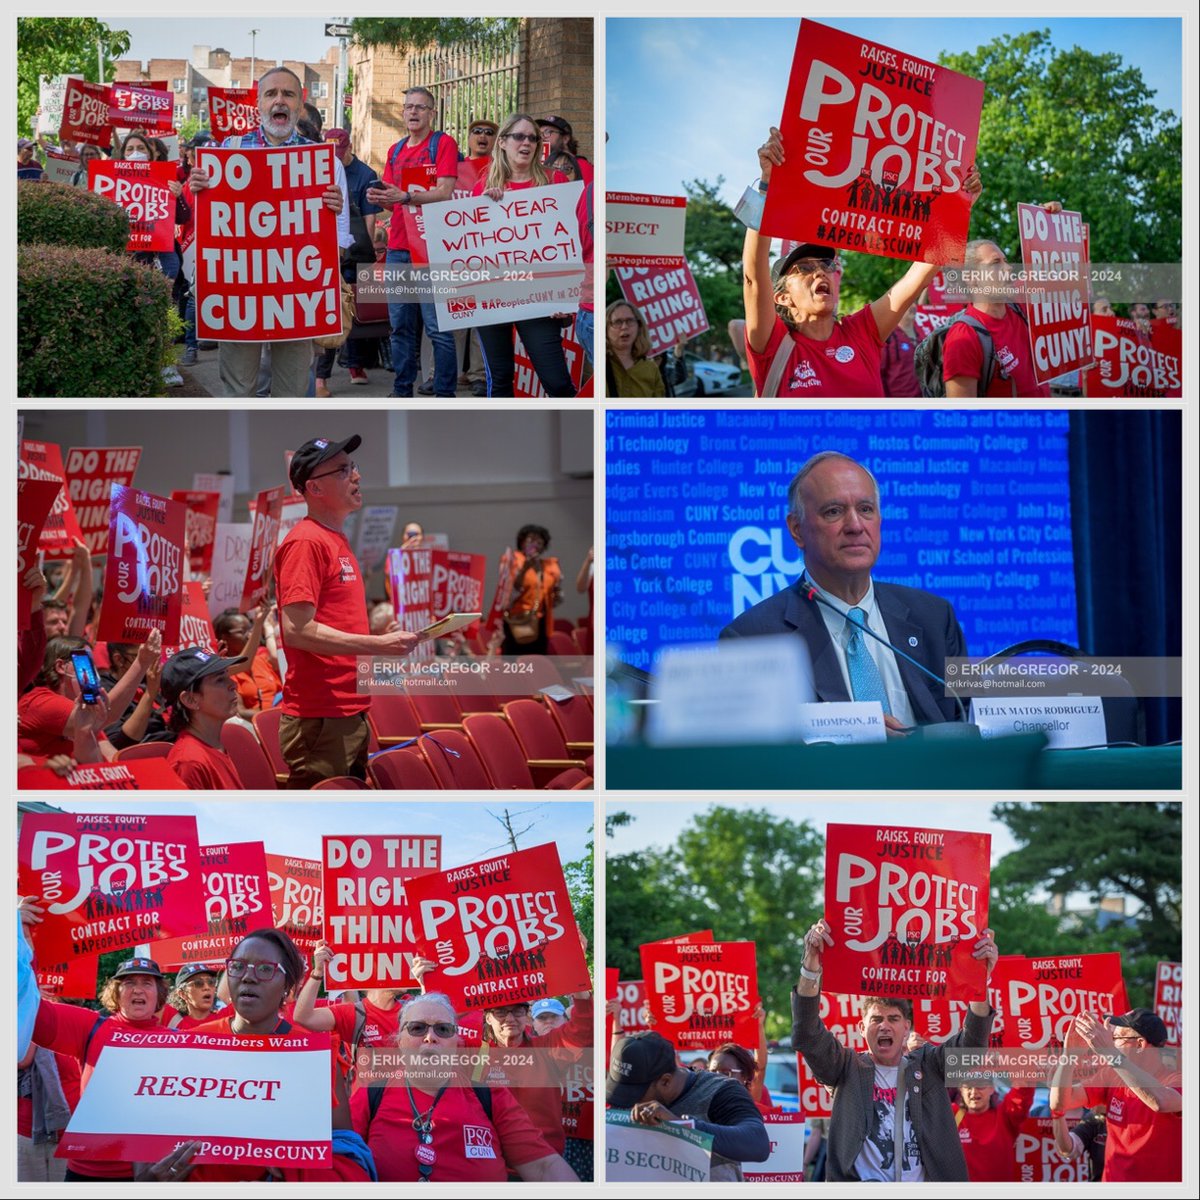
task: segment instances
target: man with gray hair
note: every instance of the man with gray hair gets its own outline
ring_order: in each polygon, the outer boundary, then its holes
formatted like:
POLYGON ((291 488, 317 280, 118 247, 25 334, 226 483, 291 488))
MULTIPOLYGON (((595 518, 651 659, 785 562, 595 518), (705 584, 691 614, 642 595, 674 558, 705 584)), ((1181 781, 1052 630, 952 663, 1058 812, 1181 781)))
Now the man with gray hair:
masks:
POLYGON ((917 725, 955 721, 963 713, 957 701, 913 664, 862 631, 864 627, 895 645, 938 677, 943 676, 945 659, 967 654, 962 630, 950 602, 921 590, 873 581, 872 571, 880 553, 881 511, 878 483, 866 469, 844 454, 827 450, 810 457, 789 485, 788 531, 804 555, 805 570, 797 582, 744 612, 720 632, 722 638, 799 633, 808 645, 817 697, 822 701, 880 700, 889 732, 898 735, 917 725))

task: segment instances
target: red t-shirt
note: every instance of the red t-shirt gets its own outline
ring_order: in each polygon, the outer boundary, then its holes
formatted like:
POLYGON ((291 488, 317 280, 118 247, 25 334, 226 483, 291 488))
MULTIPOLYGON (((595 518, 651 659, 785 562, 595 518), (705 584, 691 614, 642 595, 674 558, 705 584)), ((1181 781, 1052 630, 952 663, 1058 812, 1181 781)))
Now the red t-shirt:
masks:
POLYGON ((244 790, 245 786, 241 780, 228 754, 218 748, 209 745, 185 729, 179 735, 167 757, 167 763, 183 781, 189 790, 244 790))
MULTIPOLYGON (((973 305, 968 305, 965 312, 982 323, 992 336, 994 357, 992 379, 985 396, 1000 398, 1050 396, 1049 386, 1037 382, 1033 367, 1029 326, 1012 308, 1006 308, 1004 316, 1000 318, 989 316, 973 305)), ((983 352, 978 332, 960 321, 952 326, 946 335, 943 347, 943 379, 949 381, 959 376, 980 381, 983 369, 983 352)))
POLYGON ((260 645, 248 671, 232 676, 237 688, 242 707, 250 710, 265 711, 273 706, 274 698, 282 689, 282 681, 267 650, 260 645))
MULTIPOLYGON (((47 687, 40 686, 31 690, 18 700, 18 752, 33 756, 48 757, 61 754, 70 755, 74 753, 74 741, 63 735, 74 706, 74 701, 47 687)), ((102 743, 108 740, 102 732, 97 737, 102 743)))
MULTIPOLYGON (((367 1047, 395 1045, 399 1031, 399 1021, 404 1001, 399 1001, 390 1011, 380 1008, 364 995, 362 999, 366 1018, 360 1044, 367 1047)), ((342 1001, 328 1006, 334 1017, 336 1034, 348 1046, 353 1046, 353 1036, 357 1018, 356 1008, 354 1004, 342 1001)))
POLYGON ((778 397, 883 397, 880 370, 882 344, 870 305, 836 321, 831 337, 823 343, 789 330, 781 318, 776 316, 775 325, 765 349, 758 353, 747 343, 748 361, 756 393, 761 395, 777 350, 786 336, 792 339, 793 349, 779 387, 778 397))
MULTIPOLYGON (((491 1088, 492 1115, 490 1122, 472 1088, 447 1088, 433 1110, 432 1149, 435 1156, 430 1182, 505 1182, 509 1171, 554 1153, 507 1088, 491 1088)), ((406 1087, 385 1087, 377 1112, 371 1117, 368 1089, 358 1089, 350 1099, 353 1127, 369 1144, 381 1182, 416 1182, 420 1179, 415 1152, 417 1141, 413 1123, 415 1116, 406 1087)), ((413 1093, 419 1113, 427 1113, 434 1100, 434 1094, 413 1088, 413 1093)))
MULTIPOLYGON (((1103 1182, 1182 1182, 1183 1113, 1155 1113, 1130 1089, 1122 1087, 1113 1089, 1087 1089, 1089 1106, 1107 1102, 1106 1115, 1107 1134, 1103 1182)), ((1161 1079, 1165 1086, 1182 1091, 1182 1079, 1178 1074, 1170 1074, 1161 1079)))
MULTIPOLYGON (((548 186, 537 184, 534 179, 523 181, 509 181, 504 191, 522 190, 538 186, 548 186)), ((487 186, 486 173, 483 173, 473 186, 471 195, 476 196, 482 195, 487 186)), ((570 182, 566 176, 558 170, 549 171, 549 184, 561 184, 570 182)))
MULTIPOLYGON (((278 548, 274 562, 277 600, 281 611, 289 604, 305 603, 314 605, 316 622, 356 636, 370 634, 363 580, 356 558, 344 534, 332 530, 307 516, 291 530, 278 548)), ((292 717, 329 718, 352 716, 369 708, 369 695, 357 692, 356 655, 319 655, 288 645, 284 635, 287 668, 281 712, 292 717)))
MULTIPOLYGON (((402 172, 406 167, 434 165, 437 178, 458 177, 458 148, 453 138, 442 132, 438 145, 436 161, 431 159, 432 132, 416 146, 411 146, 407 139, 389 148, 386 165, 380 179, 386 184, 403 187, 402 172)), ((389 223, 388 250, 411 250, 401 212, 396 208, 389 223)))
POLYGON ((1010 1182, 1014 1179, 1015 1140, 1030 1109, 1033 1097, 1032 1088, 1012 1088, 1001 1102, 981 1113, 972 1113, 958 1105, 954 1106, 959 1135, 965 1157, 970 1182, 1010 1182))

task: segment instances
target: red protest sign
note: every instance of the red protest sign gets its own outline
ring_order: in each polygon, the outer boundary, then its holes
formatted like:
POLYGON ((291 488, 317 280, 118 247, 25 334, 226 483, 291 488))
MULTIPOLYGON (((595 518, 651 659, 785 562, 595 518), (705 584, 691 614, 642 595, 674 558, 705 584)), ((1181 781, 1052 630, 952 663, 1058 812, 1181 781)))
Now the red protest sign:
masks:
MULTIPOLYGON (((917 999, 913 1001, 913 1025, 915 1032, 930 1042, 940 1045, 963 1029, 970 1002, 946 997, 917 999)), ((1004 1020, 1002 991, 990 980, 986 997, 995 1014, 991 1028, 989 1045, 1002 1046, 1001 1036, 1004 1020)))
POLYGON ((26 813, 20 833, 18 860, 19 894, 36 896, 45 910, 43 921, 31 930, 38 961, 55 963, 153 942, 203 926, 204 906, 195 817, 99 813, 74 814, 56 813, 26 813))
POLYGON ((702 945, 662 942, 645 944, 639 948, 646 987, 646 997, 655 1020, 655 1029, 679 1048, 703 1047, 709 1050, 730 1041, 743 1045, 757 1045, 757 1023, 752 1013, 758 999, 755 944, 751 942, 714 942, 702 945))
POLYGON ((121 763, 112 762, 76 766, 65 777, 45 766, 30 766, 18 771, 18 788, 22 790, 148 790, 187 790, 182 780, 166 762, 165 758, 132 759, 121 763))
MULTIPOLYGON (((865 1051, 867 1047, 862 1027, 862 996, 833 993, 821 991, 819 1010, 821 1021, 842 1045, 856 1053, 865 1051)), ((832 1116, 832 1098, 830 1093, 811 1073, 801 1054, 797 1052, 799 1111, 807 1118, 832 1116)))
MULTIPOLYGON (((432 612, 437 617, 452 613, 482 612, 487 561, 484 555, 455 551, 433 549, 431 557, 432 612)), ((462 631, 467 638, 474 637, 479 627, 478 620, 462 631)))
POLYGON ((180 503, 114 483, 111 494, 109 535, 103 598, 97 634, 98 640, 140 644, 154 629, 161 632, 164 645, 178 645, 182 602, 185 511, 180 503))
POLYGON ((18 631, 30 628, 32 605, 32 593, 23 586, 23 579, 29 568, 35 565, 38 540, 61 488, 60 482, 52 478, 48 479, 23 478, 17 481, 18 494, 17 513, 17 605, 18 631))
POLYGON ((56 479, 60 481, 60 488, 40 533, 36 549, 49 559, 67 559, 71 557, 76 539, 82 540, 83 536, 66 487, 61 451, 59 445, 38 441, 24 440, 21 444, 17 478, 56 479))
MULTIPOLYGON (((424 205, 404 205, 392 210, 403 221, 413 262, 426 265, 429 261, 425 236, 424 205)), ((435 164, 418 164, 401 168, 400 187, 404 190, 426 191, 438 184, 435 164)), ((457 165, 457 178, 451 193, 451 199, 462 199, 470 197, 480 174, 478 166, 468 160, 462 160, 457 165)))
POLYGON ((415 911, 414 926, 419 954, 439 963, 425 978, 427 988, 447 993, 459 1011, 530 1002, 538 998, 590 990, 590 981, 556 847, 550 843, 414 879, 407 890, 415 911))
MULTIPOLYGON (((418 632, 432 623, 434 619, 433 592, 433 550, 427 547, 390 549, 387 554, 387 573, 397 622, 402 630, 418 632)), ((433 656, 433 643, 422 643, 410 657, 419 659, 433 656)))
POLYGON ((170 499, 184 505, 186 512, 186 535, 190 573, 197 576, 210 574, 211 570, 216 527, 221 497, 219 492, 184 490, 173 490, 170 499))
POLYGON ((197 329, 199 338, 253 342, 302 340, 336 333, 342 329, 341 284, 335 212, 324 205, 323 193, 334 184, 334 148, 327 143, 247 150, 204 149, 197 152, 197 166, 208 171, 213 185, 195 194, 197 329))
POLYGON ((38 989, 43 995, 69 999, 96 1000, 98 990, 98 956, 86 956, 43 968, 35 967, 38 989))
POLYGON ((961 304, 951 305, 928 305, 916 304, 914 308, 914 333, 918 342, 949 323, 955 313, 962 310, 965 306, 961 304))
POLYGON ((1112 953, 1036 958, 1017 956, 1000 956, 990 984, 999 991, 1004 1020, 1000 1041, 1001 1046, 1026 1049, 1061 1047, 1076 1016, 1083 1012, 1099 1018, 1127 1011, 1129 1006, 1122 974, 1120 953, 1112 953))
POLYGON ((110 87, 70 77, 66 83, 61 124, 59 130, 59 140, 61 144, 84 143, 107 149, 112 145, 112 124, 109 117, 110 101, 110 87))
POLYGON ((644 1021, 643 1012, 646 1002, 646 989, 644 980, 620 980, 617 986, 616 997, 621 1003, 617 1016, 617 1026, 619 1033, 623 1036, 653 1028, 644 1021))
POLYGON ((154 946, 156 960, 162 966, 179 967, 190 963, 218 961, 228 956, 235 946, 253 931, 268 927, 272 922, 271 898, 263 842, 245 842, 200 847, 200 861, 204 892, 204 919, 187 936, 164 940, 154 946))
MULTIPOLYGON (((1054 1122, 1052 1117, 1025 1117, 1013 1142, 1013 1168, 1012 1181, 1024 1183, 1056 1183, 1069 1182, 1086 1183, 1090 1181, 1088 1157, 1085 1153, 1072 1161, 1064 1162, 1057 1149, 1053 1127, 1054 1122)), ((1068 1121, 1068 1126, 1074 1125, 1076 1121, 1068 1121)))
POLYGON ((107 552, 110 511, 110 488, 112 484, 131 485, 142 453, 142 447, 74 447, 68 449, 65 465, 68 490, 80 527, 93 555, 101 555, 107 552))
MULTIPOLYGON (((549 398, 515 328, 514 329, 514 398, 549 398)), ((578 390, 581 384, 584 359, 583 349, 577 340, 574 322, 562 333, 561 342, 572 384, 578 390)))
POLYGON ((1088 366, 1093 362, 1091 317, 1086 256, 1086 228, 1079 213, 1066 211, 1051 214, 1038 205, 1017 204, 1022 259, 1027 269, 1033 273, 1026 310, 1029 322, 1033 365, 1038 383, 1046 383, 1062 374, 1088 366))
POLYGON ((250 549, 239 608, 242 613, 249 612, 266 598, 269 587, 271 569, 277 546, 277 539, 287 487, 281 486, 258 492, 254 507, 250 549))
POLYGON ((972 957, 973 946, 988 924, 990 835, 920 828, 830 824, 826 836, 825 918, 832 927, 834 943, 823 952, 823 980, 831 990, 853 994, 919 997, 948 995, 963 999, 983 999, 986 987, 986 963, 972 957))
POLYGON ((274 926, 285 930, 305 953, 311 955, 313 948, 322 935, 323 911, 321 861, 267 853, 266 858, 267 874, 270 891, 272 918, 274 926))
POLYGON ((323 838, 322 894, 324 901, 324 936, 334 955, 325 972, 329 988, 363 988, 411 986, 416 982, 410 966, 419 939, 415 927, 415 904, 410 891, 421 877, 434 877, 441 864, 441 836, 376 835, 323 838))
POLYGON ((115 126, 141 129, 151 133, 171 133, 174 129, 174 96, 167 86, 166 80, 136 84, 115 82, 110 87, 109 122, 115 126))
POLYGON ((563 1129, 567 1137, 592 1141, 594 1131, 594 1096, 595 1070, 590 1049, 566 1067, 562 1082, 563 1101, 562 1108, 563 1129))
POLYGON ((217 641, 202 584, 194 581, 184 584, 181 595, 180 622, 178 640, 175 651, 195 647, 217 653, 217 641))
POLYGON ((1163 366, 1166 379, 1165 398, 1181 398, 1182 360, 1182 332, 1178 327, 1157 319, 1151 322, 1151 346, 1163 366))
POLYGON ((247 88, 228 88, 209 86, 207 92, 210 130, 213 137, 219 142, 228 137, 245 135, 257 129, 261 119, 258 109, 257 84, 247 88))
POLYGON ((688 264, 684 262, 675 268, 653 267, 618 267, 615 272, 623 297, 638 308, 646 322, 650 338, 650 356, 656 356, 671 348, 681 340, 691 340, 710 328, 697 285, 688 264))
POLYGON ((971 207, 962 185, 974 162, 984 87, 982 82, 875 42, 802 19, 780 123, 786 162, 773 168, 760 227, 762 234, 896 258, 942 264, 961 263, 966 243, 971 207))
POLYGON ((1167 1045, 1181 1046, 1183 967, 1181 963, 1160 961, 1157 965, 1154 1010, 1167 1027, 1167 1045))

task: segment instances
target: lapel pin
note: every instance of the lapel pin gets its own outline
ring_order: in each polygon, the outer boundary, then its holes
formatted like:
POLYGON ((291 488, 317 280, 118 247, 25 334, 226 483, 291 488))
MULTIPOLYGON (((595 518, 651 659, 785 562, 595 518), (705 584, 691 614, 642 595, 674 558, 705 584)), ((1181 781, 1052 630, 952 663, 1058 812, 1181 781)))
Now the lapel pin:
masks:
POLYGON ((914 636, 910 636, 908 640, 909 647, 916 647, 918 644, 918 639, 914 636))

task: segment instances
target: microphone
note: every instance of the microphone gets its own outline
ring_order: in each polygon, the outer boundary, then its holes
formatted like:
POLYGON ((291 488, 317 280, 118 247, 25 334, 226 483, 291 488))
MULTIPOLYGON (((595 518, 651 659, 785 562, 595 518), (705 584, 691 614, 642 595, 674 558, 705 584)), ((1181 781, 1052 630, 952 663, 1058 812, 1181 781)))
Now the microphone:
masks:
MULTIPOLYGON (((860 625, 856 622, 851 623, 915 667, 925 675, 942 686, 945 691, 956 703, 960 720, 968 725, 965 705, 952 686, 942 677, 938 675, 911 656, 871 629, 865 622, 860 625)), ((822 605, 847 620, 851 620, 848 611, 840 608, 818 593, 814 585, 808 579, 802 579, 800 583, 803 596, 811 602, 822 605)))

